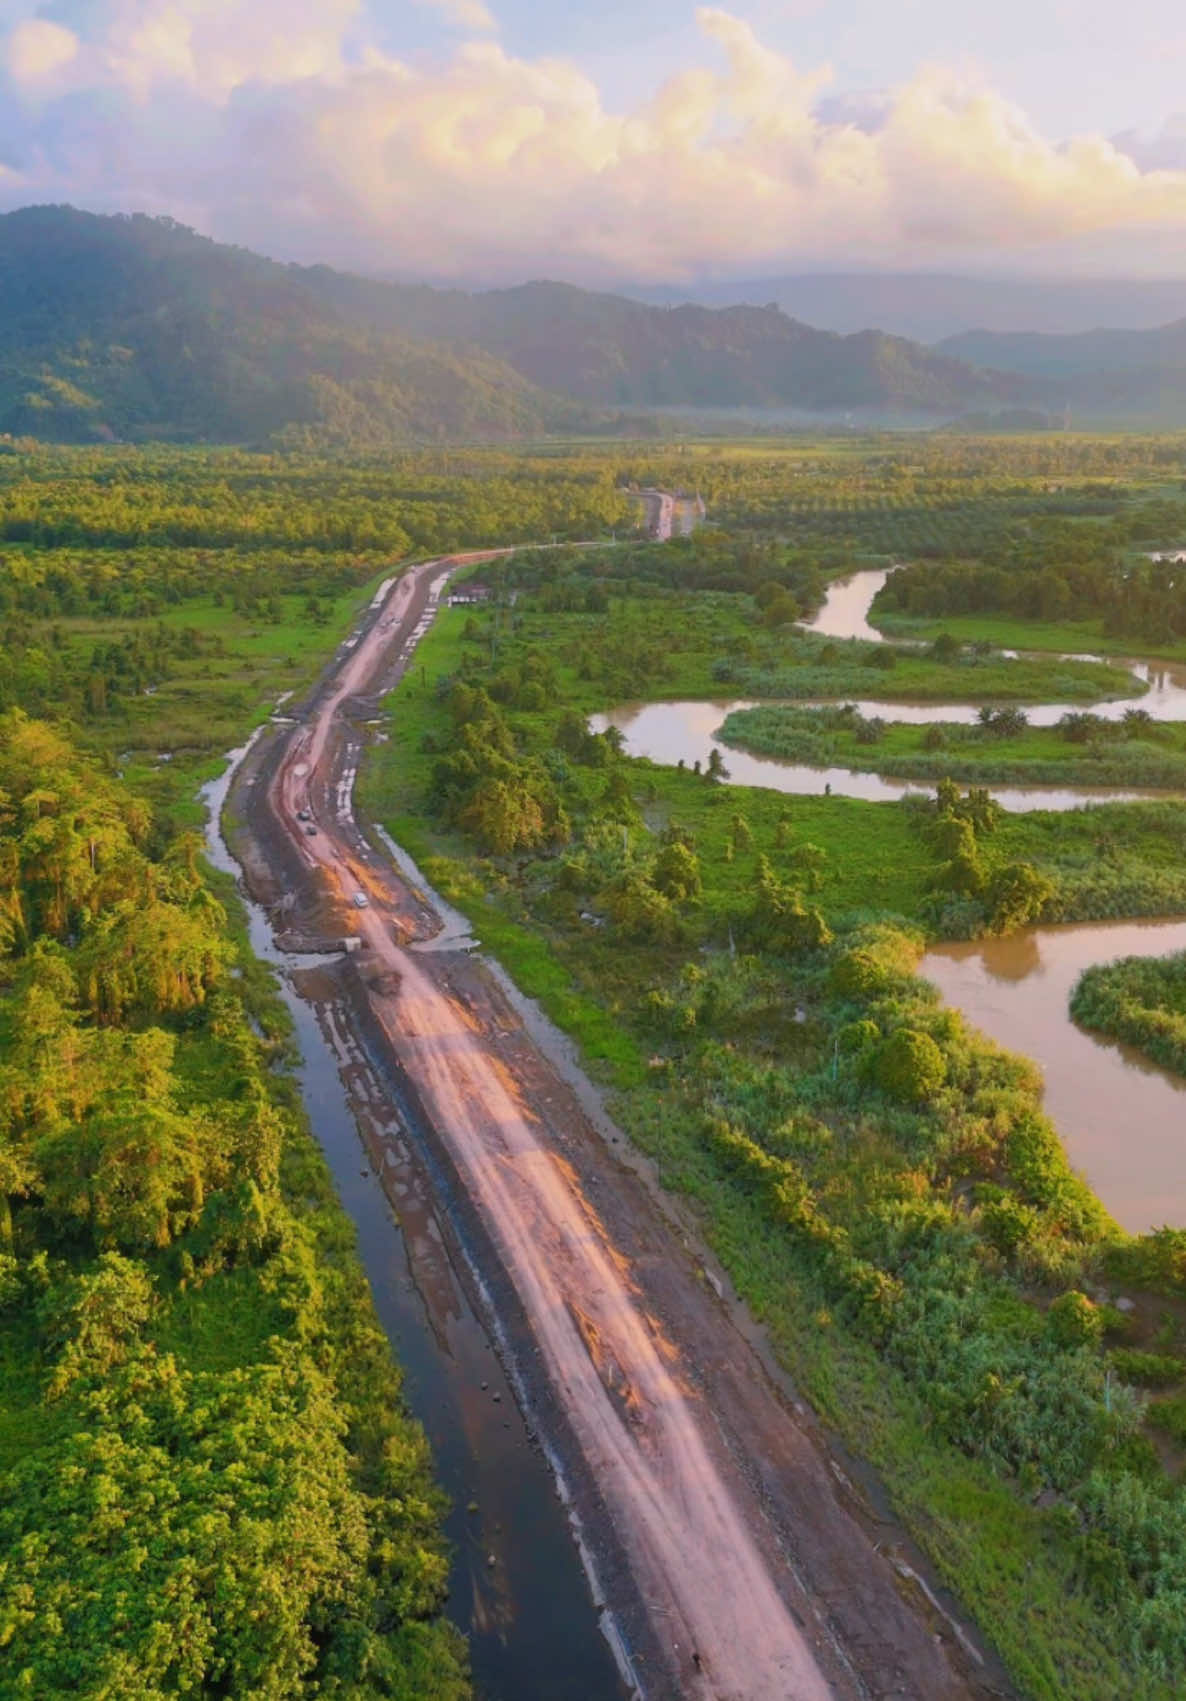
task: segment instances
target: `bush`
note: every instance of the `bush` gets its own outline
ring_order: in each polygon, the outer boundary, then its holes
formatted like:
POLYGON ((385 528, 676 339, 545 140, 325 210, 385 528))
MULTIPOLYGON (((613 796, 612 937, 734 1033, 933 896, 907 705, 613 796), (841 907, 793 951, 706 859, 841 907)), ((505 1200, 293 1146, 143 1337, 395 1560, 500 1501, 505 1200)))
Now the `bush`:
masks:
POLYGON ((838 1030, 836 1042, 838 1054, 845 1056, 855 1056, 869 1051, 881 1038, 880 1030, 875 1022, 865 1019, 846 1024, 838 1030))
POLYGON ((1152 1424, 1179 1446, 1186 1447, 1186 1396, 1156 1402, 1149 1407, 1149 1419, 1152 1424))
POLYGON ((1115 1348, 1110 1355, 1110 1362, 1117 1375, 1124 1380, 1135 1385, 1156 1389, 1170 1387, 1186 1379, 1186 1366, 1181 1359, 1133 1348, 1115 1348))
POLYGON ((1102 1338, 1104 1323, 1098 1307, 1085 1295, 1073 1289, 1053 1301, 1047 1312, 1047 1328, 1052 1339, 1060 1346, 1071 1347, 1095 1344, 1102 1338))
POLYGON ((846 1000, 863 1001, 879 996, 904 985, 914 972, 920 953, 916 940, 909 934, 892 927, 880 925, 862 929, 851 937, 855 942, 834 956, 828 977, 831 990, 846 1000))
POLYGON ((876 1082, 882 1090, 902 1103, 919 1104, 926 1102, 944 1083, 947 1071, 944 1056, 931 1036, 904 1026, 891 1035, 878 1054, 874 1068, 876 1082))
POLYGON ((1029 863, 1015 862, 996 870, 989 880, 985 894, 989 926, 992 932, 1002 934, 1014 931, 1037 920, 1054 897, 1055 889, 1052 883, 1029 863))

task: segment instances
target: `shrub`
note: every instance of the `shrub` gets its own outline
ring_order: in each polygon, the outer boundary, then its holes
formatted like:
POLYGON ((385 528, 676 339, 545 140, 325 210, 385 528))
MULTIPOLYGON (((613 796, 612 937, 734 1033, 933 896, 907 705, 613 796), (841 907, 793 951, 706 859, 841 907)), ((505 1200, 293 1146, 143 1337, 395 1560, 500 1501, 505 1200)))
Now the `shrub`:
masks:
POLYGON ((1156 1402, 1150 1406, 1148 1414, 1150 1423, 1178 1445, 1186 1448, 1186 1397, 1179 1397, 1156 1402))
POLYGON ((913 973, 919 957, 919 947, 910 935, 893 927, 875 926, 862 929, 850 936, 855 942, 834 956, 828 978, 831 989, 842 998, 863 1001, 879 996, 904 983, 913 973))
POLYGON ((1083 1346, 1097 1343, 1103 1335, 1103 1321, 1098 1308, 1087 1296, 1074 1289, 1063 1294, 1052 1302, 1047 1311, 1047 1327, 1052 1339, 1059 1345, 1065 1347, 1083 1346))
POLYGON ((880 1041, 881 1033, 876 1023, 867 1019, 847 1023, 838 1030, 836 1042, 838 1055, 853 1056, 867 1052, 880 1041))
POLYGON ((1056 893, 1053 884, 1030 863, 1014 862, 996 870, 988 881, 985 897, 988 911, 988 923, 992 932, 1002 934, 1016 930, 1038 919, 1056 893))
POLYGON ((890 1036, 879 1052, 874 1069, 876 1083, 891 1097, 908 1104, 923 1104, 942 1086, 946 1078, 946 1062, 938 1046, 930 1036, 912 1028, 902 1027, 890 1036))
POLYGON ((1113 1349, 1110 1355, 1110 1362, 1117 1375, 1126 1381, 1139 1386, 1157 1389, 1170 1387, 1186 1379, 1186 1365, 1178 1358, 1134 1348, 1120 1348, 1113 1349))
POLYGON ((1037 1210, 1004 1190, 998 1190, 981 1205, 980 1226, 985 1239, 1006 1257, 1015 1258, 1037 1240, 1041 1230, 1041 1218, 1037 1210))

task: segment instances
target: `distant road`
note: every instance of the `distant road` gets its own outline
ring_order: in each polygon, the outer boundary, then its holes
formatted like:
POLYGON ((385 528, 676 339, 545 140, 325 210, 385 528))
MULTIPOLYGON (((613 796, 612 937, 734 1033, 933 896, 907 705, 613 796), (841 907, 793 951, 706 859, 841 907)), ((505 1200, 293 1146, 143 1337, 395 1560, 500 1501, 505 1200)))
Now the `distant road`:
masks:
POLYGON ((641 490, 639 494, 646 512, 648 532, 658 541, 668 541, 672 537, 676 504, 676 498, 670 493, 657 490, 641 490))

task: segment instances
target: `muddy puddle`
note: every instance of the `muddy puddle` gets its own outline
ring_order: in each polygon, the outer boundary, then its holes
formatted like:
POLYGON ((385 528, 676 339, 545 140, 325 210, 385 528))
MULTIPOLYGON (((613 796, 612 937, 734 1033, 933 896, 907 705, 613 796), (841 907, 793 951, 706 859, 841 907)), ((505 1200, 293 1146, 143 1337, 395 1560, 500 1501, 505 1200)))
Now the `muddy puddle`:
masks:
MULTIPOLYGON (((482 1701, 625 1701, 625 1689, 592 1601, 574 1535, 547 1460, 525 1422, 487 1330, 468 1299, 472 1272, 463 1280, 438 1219, 436 1201, 449 1196, 391 1082, 381 1077, 357 1040, 335 976, 336 959, 287 956, 276 948, 267 914, 245 895, 252 949, 276 969, 300 1048, 299 1085, 315 1136, 329 1165, 341 1203, 353 1222, 377 1313, 404 1373, 404 1395, 431 1442, 436 1474, 452 1503, 446 1530, 453 1550, 448 1613, 469 1639, 476 1690, 482 1701)), ((241 752, 235 752, 224 775, 202 789, 208 813, 207 854, 214 865, 239 881, 241 872, 222 835, 221 813, 241 752)))

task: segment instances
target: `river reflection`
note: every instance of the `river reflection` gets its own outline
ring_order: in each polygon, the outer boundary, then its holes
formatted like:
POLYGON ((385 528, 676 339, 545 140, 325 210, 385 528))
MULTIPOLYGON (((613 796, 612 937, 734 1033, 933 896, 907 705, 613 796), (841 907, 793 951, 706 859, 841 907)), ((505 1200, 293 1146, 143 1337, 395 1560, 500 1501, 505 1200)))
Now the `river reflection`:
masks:
MULTIPOLYGON (((1136 1232, 1167 1223, 1186 1224, 1186 1081, 1159 1069, 1132 1048, 1095 1039, 1072 1023, 1067 1010, 1073 986, 1086 967, 1130 955, 1151 956, 1186 949, 1186 922, 1149 921, 1093 924, 1028 930, 1007 938, 938 947, 927 954, 921 968, 946 1000, 999 1044, 1033 1058, 1044 1074, 1046 1106, 1075 1164, 1122 1226, 1136 1232)), ((706 766, 711 750, 719 750, 732 784, 753 785, 799 795, 825 792, 874 801, 894 801, 920 786, 839 768, 816 768, 729 748, 714 736, 729 711, 754 706, 751 700, 625 704, 591 722, 597 731, 613 724, 624 734, 627 752, 668 765, 706 766)), ((868 610, 890 570, 864 570, 832 585, 813 628, 838 640, 882 637, 867 621, 868 610)), ((1092 712, 1117 719, 1128 707, 1144 707, 1157 719, 1186 721, 1186 667, 1162 661, 1122 663, 1150 684, 1145 697, 1095 707, 1092 712)), ((1066 810, 1090 803, 1172 795, 1101 788, 993 787, 1005 808, 1066 810)), ((868 699, 859 704, 862 714, 918 724, 939 720, 974 722, 977 706, 894 703, 868 699)), ((1062 703, 1033 706, 1026 711, 1033 724, 1054 724, 1069 708, 1062 703)))
POLYGON ((1011 937, 936 947, 925 955, 919 971, 937 987, 945 1002, 959 1008, 974 1025, 1007 1048, 1025 1053, 1039 1065, 1045 1081, 1045 1107, 1058 1128, 1072 1160, 1122 1226, 1134 1232, 1186 1221, 1186 1081, 1156 1067, 1131 1047, 1104 1042, 1078 1028, 1068 1016, 1072 987, 1087 967, 1128 956, 1153 956, 1186 949, 1186 922, 1147 921, 1078 925, 1033 929, 1011 937))
MULTIPOLYGON (((747 752, 721 743, 715 735, 730 712, 756 706, 752 699, 624 704, 591 718, 591 727, 600 732, 612 725, 623 734, 627 753, 668 765, 705 766, 713 748, 721 754, 731 784, 760 786, 794 795, 834 794, 869 801, 897 801, 911 793, 934 790, 924 782, 898 780, 839 767, 820 767, 747 752)), ((892 569, 864 569, 831 584, 811 629, 840 641, 856 638, 881 642, 884 636, 867 623, 870 606, 892 569)), ((1116 722, 1130 709, 1143 709, 1158 720, 1186 721, 1186 666, 1174 662, 1108 658, 1147 684, 1146 693, 1092 706, 1091 713, 1116 722)), ((1064 811, 1095 803, 1139 801, 1177 795, 1163 791, 1111 787, 993 786, 993 794, 1007 811, 1042 809, 1064 811)), ((973 725, 981 712, 979 704, 899 702, 871 698, 855 702, 862 716, 917 725, 945 722, 973 725)), ((1026 718, 1035 726, 1055 726, 1075 705, 1065 702, 1025 705, 1026 718)), ((1048 652, 1041 657, 1053 666, 1062 658, 1048 652)), ((798 708, 821 707, 820 703, 800 702, 798 708)))
MULTIPOLYGON (((1129 709, 1142 708, 1158 720, 1186 721, 1186 665, 1163 659, 1097 655, 1085 652, 1064 655, 1047 651, 1004 652, 1044 660, 1053 665, 1061 660, 1105 661, 1131 673, 1148 687, 1143 694, 1091 706, 1091 712, 1111 721, 1120 720, 1129 709)), ((813 632, 842 641, 853 639, 884 643, 886 636, 868 622, 871 605, 895 568, 861 570, 831 584, 816 618, 805 623, 813 632)), ((973 724, 979 712, 978 704, 910 704, 871 699, 858 703, 862 713, 920 725, 937 720, 973 724)), ((1063 703, 1026 705, 1027 718, 1035 726, 1054 726, 1074 705, 1063 703)), ((1185 551, 1167 559, 1186 559, 1185 551)))
MULTIPOLYGON (((752 753, 722 743, 715 735, 730 711, 757 706, 752 699, 624 704, 589 719, 592 730, 600 732, 613 725, 623 734, 626 753, 667 765, 706 766, 712 749, 716 749, 724 762, 728 784, 762 787, 793 795, 830 794, 877 802, 894 802, 912 793, 934 793, 933 783, 895 779, 840 767, 820 767, 752 753)), ((1064 811, 1095 803, 1164 799, 1173 793, 1110 787, 992 786, 993 795, 1007 811, 1044 810, 1064 811)), ((861 711, 899 719, 953 719, 969 717, 967 707, 917 709, 901 704, 863 703, 861 711)))

